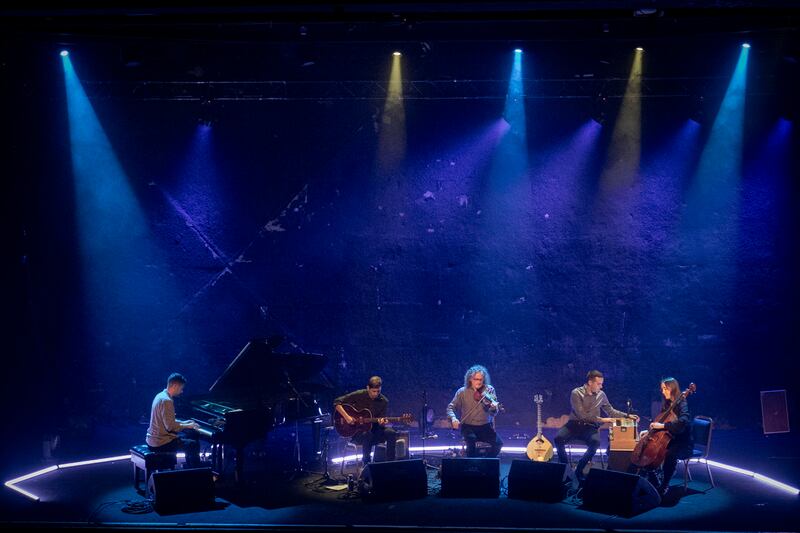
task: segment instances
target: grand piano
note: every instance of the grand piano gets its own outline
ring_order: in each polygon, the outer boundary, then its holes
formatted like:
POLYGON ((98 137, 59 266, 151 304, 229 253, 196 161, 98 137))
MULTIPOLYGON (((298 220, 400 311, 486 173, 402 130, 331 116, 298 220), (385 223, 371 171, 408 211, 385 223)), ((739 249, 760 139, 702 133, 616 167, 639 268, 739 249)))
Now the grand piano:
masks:
MULTIPOLYGON (((236 483, 240 483, 243 479, 246 445, 264 438, 277 428, 291 424, 309 423, 325 415, 318 405, 316 394, 332 386, 323 372, 328 360, 326 355, 311 353, 282 353, 274 351, 283 343, 283 337, 271 337, 266 339, 254 339, 248 342, 209 389, 208 393, 190 398, 188 402, 190 406, 189 418, 197 422, 200 427, 194 436, 211 444, 213 469, 221 474, 224 470, 224 459, 232 447, 234 454, 236 483)), ((299 448, 295 459, 300 461, 299 448)))

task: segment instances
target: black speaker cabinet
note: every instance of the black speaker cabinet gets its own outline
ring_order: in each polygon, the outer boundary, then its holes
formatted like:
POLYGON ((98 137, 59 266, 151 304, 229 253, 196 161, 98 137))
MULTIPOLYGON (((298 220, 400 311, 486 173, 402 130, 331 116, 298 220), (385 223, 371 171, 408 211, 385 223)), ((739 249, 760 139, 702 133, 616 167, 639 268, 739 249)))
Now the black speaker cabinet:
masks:
POLYGON ((596 469, 591 469, 585 483, 583 490, 583 508, 612 515, 631 516, 638 514, 656 507, 661 503, 660 495, 650 482, 640 476, 608 470, 596 469))
POLYGON ((428 492, 427 481, 427 473, 422 460, 402 460, 378 463, 370 463, 363 469, 359 481, 360 494, 365 500, 380 501, 416 499, 426 497, 428 492))
POLYGON ((567 465, 553 462, 540 462, 516 459, 512 462, 508 478, 508 497, 513 499, 532 500, 551 502, 558 502, 564 499, 571 480, 567 473, 567 465))
POLYGON ((441 490, 440 495, 444 497, 469 498, 499 498, 500 486, 500 463, 498 458, 446 458, 442 460, 441 479, 441 490))
POLYGON ((787 397, 787 390, 774 390, 772 391, 761 391, 761 403, 763 428, 764 434, 785 433, 790 431, 787 397))
POLYGON ((214 507, 215 500, 213 475, 210 468, 197 468, 154 472, 150 478, 149 484, 150 492, 154 501, 154 509, 160 514, 170 514, 206 510, 214 507))

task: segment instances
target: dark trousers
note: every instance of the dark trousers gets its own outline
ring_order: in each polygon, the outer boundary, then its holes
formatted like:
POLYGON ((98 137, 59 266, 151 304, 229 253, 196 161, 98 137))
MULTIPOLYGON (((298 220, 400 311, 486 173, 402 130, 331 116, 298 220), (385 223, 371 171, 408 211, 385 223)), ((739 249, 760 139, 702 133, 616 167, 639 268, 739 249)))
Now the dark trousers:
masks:
POLYGON ((474 457, 478 456, 476 442, 485 442, 492 446, 486 457, 497 457, 502 449, 503 442, 497 434, 491 424, 479 425, 475 425, 461 424, 460 430, 466 444, 467 457, 474 457))
POLYGON ((580 477, 584 468, 593 457, 600 443, 600 439, 598 427, 592 424, 587 424, 574 420, 570 420, 559 430, 555 438, 555 443, 557 450, 559 462, 567 464, 569 460, 566 453, 565 446, 568 442, 575 440, 585 443, 588 449, 576 465, 576 471, 580 477))
POLYGON ((351 439, 354 443, 362 446, 362 461, 365 465, 369 463, 373 447, 377 444, 386 442, 386 457, 387 461, 393 461, 396 457, 396 448, 397 432, 391 428, 376 425, 369 431, 355 436, 351 439))
POLYGON ((665 459, 660 472, 658 467, 652 468, 638 469, 635 465, 631 465, 628 470, 629 473, 637 473, 646 477, 650 483, 662 493, 666 491, 677 467, 677 463, 681 456, 678 449, 668 447, 666 452, 665 459))
POLYGON ((148 446, 149 449, 155 452, 174 452, 183 451, 185 454, 186 465, 190 468, 196 468, 200 466, 199 447, 199 441, 182 437, 179 437, 169 443, 158 447, 148 446))

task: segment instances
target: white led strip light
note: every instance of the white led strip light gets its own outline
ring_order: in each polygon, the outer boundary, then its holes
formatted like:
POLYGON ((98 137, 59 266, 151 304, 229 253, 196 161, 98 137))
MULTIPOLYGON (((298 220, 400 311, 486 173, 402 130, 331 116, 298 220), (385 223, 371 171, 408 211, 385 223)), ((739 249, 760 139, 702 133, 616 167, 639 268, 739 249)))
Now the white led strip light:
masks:
MULTIPOLYGON (((40 501, 39 497, 17 486, 20 483, 49 473, 58 470, 81 466, 125 460, 130 460, 130 454, 120 456, 54 465, 5 482, 5 486, 35 501, 40 501)), ((706 463, 713 467, 745 475, 752 478, 793 495, 800 495, 800 489, 778 481, 758 473, 712 460, 698 459, 693 459, 689 462, 700 463, 706 463)), ((443 445, 436 446, 426 446, 424 451, 437 452, 452 450, 457 451, 461 450, 461 446, 455 445, 451 446, 443 445)), ((526 453, 526 447, 505 446, 501 450, 506 453, 526 453)), ((350 455, 331 459, 332 463, 339 464, 343 461, 353 461, 358 459, 361 455, 350 455)), ((569 453, 586 451, 584 447, 572 447, 569 453)), ((410 452, 421 452, 424 447, 410 447, 410 452)), ((185 453, 178 453, 176 457, 181 458, 185 457, 185 453)), ((601 453, 605 453, 606 449, 597 449, 601 453)))

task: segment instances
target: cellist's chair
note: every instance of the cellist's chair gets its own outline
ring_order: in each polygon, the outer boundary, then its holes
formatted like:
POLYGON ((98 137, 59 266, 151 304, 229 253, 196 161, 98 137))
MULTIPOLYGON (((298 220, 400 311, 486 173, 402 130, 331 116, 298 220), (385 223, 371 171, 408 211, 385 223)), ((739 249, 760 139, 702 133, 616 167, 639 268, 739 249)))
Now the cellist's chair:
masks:
POLYGON ((709 417, 699 415, 694 417, 691 430, 694 443, 692 453, 689 457, 682 458, 684 466, 684 490, 686 490, 688 483, 692 478, 689 469, 690 462, 694 459, 702 459, 706 467, 711 487, 715 487, 714 480, 709 466, 707 460, 709 454, 712 437, 713 425, 713 419, 709 417))

